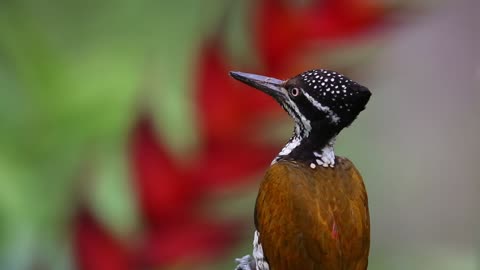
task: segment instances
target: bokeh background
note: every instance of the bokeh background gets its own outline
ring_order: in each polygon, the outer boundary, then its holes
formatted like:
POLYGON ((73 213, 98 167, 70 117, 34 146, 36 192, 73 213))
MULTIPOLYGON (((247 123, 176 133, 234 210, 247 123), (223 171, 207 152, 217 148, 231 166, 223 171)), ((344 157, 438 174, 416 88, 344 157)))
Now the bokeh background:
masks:
POLYGON ((369 269, 480 269, 480 209, 480 175, 478 171, 480 116, 480 37, 479 2, 475 0, 439 1, 354 0, 164 1, 118 1, 2 0, 0 4, 0 269, 78 269, 82 270, 149 269, 234 269, 234 258, 250 253, 253 231, 253 206, 259 182, 265 169, 291 134, 292 124, 286 115, 268 98, 233 81, 226 73, 231 69, 263 74, 285 79, 309 68, 327 68, 340 71, 370 88, 374 94, 371 101, 354 125, 342 133, 337 142, 337 153, 353 160, 364 176, 369 195, 372 224, 372 244, 369 269))

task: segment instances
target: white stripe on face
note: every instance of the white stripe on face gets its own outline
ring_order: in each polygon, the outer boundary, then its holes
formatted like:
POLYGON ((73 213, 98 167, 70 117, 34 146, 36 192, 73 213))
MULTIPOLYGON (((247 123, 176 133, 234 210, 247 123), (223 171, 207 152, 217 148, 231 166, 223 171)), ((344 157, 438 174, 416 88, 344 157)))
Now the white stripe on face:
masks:
POLYGON ((286 103, 284 107, 292 118, 293 118, 296 124, 295 129, 296 135, 297 135, 301 137, 307 137, 312 129, 311 126, 310 120, 307 119, 300 111, 298 107, 293 100, 291 100, 287 95, 287 98, 283 101, 286 102, 286 103), (301 130, 305 132, 305 134, 301 134, 301 130))
POLYGON ((304 89, 301 89, 301 90, 303 94, 312 104, 314 106, 319 110, 328 114, 330 118, 333 123, 338 123, 340 119, 337 114, 334 113, 328 106, 324 106, 321 104, 310 95, 307 93, 306 93, 304 89))

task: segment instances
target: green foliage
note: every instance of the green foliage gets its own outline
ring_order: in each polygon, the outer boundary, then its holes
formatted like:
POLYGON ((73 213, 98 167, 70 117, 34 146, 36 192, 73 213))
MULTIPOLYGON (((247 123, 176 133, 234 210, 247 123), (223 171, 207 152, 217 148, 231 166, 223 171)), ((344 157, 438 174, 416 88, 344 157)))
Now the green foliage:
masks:
POLYGON ((0 7, 0 269, 23 269, 33 261, 42 258, 41 264, 64 268, 67 262, 60 255, 69 251, 65 244, 68 237, 67 224, 73 202, 82 199, 85 193, 106 224, 119 233, 131 230, 135 224, 134 204, 128 186, 128 168, 125 154, 128 131, 135 112, 146 106, 155 112, 166 136, 166 141, 177 148, 194 143, 194 128, 191 107, 186 96, 190 94, 192 61, 198 41, 218 18, 223 7, 222 1, 211 1, 207 4, 199 1, 83 1, 26 1, 2 1, 0 7), (85 180, 96 184, 92 190, 82 190, 85 180))

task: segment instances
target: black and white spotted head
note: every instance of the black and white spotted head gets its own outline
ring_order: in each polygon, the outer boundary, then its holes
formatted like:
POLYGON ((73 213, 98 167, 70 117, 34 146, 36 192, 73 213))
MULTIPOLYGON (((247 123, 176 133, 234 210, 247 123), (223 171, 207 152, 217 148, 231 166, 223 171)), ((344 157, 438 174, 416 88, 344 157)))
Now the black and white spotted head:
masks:
POLYGON ((300 74, 293 78, 286 81, 283 87, 288 91, 290 100, 294 102, 307 119, 311 121, 326 119, 334 126, 342 128, 350 125, 365 107, 371 95, 370 91, 365 87, 348 78, 341 74, 334 71, 320 69, 318 70, 311 70, 300 74))
MULTIPOLYGON (((238 80, 258 89, 272 96, 288 113, 295 120, 295 128, 293 137, 279 155, 280 157, 294 155, 294 159, 312 159, 311 150, 316 149, 320 152, 323 147, 328 146, 340 131, 351 124, 365 107, 371 95, 369 89, 334 71, 319 69, 307 71, 287 80, 282 80, 258 75, 239 72, 230 72, 231 76, 238 80)), ((328 160, 332 159, 330 154, 328 160)))
POLYGON ((340 131, 341 129, 350 125, 365 107, 371 95, 370 91, 365 87, 359 84, 339 73, 332 71, 320 69, 304 72, 290 79, 284 81, 272 78, 256 75, 238 72, 231 72, 232 76, 241 81, 265 92, 275 98, 280 104, 294 119, 298 123, 307 131, 316 122, 321 122, 323 127, 327 122, 331 128, 340 131))

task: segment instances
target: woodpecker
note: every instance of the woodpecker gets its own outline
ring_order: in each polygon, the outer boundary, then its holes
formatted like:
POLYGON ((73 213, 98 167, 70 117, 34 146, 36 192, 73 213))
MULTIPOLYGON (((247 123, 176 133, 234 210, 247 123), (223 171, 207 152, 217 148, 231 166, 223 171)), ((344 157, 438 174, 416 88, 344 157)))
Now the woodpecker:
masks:
POLYGON ((334 148, 335 138, 343 128, 348 127, 365 107, 372 94, 368 89, 343 75, 334 71, 319 69, 306 71, 287 80, 281 80, 264 76, 240 72, 229 72, 232 77, 264 92, 274 98, 293 119, 295 124, 293 135, 273 161, 261 182, 255 206, 254 217, 255 228, 253 246, 253 257, 248 255, 236 260, 238 264, 236 270, 356 270, 367 269, 370 241, 370 226, 367 194, 361 175, 349 159, 335 155, 334 148))

